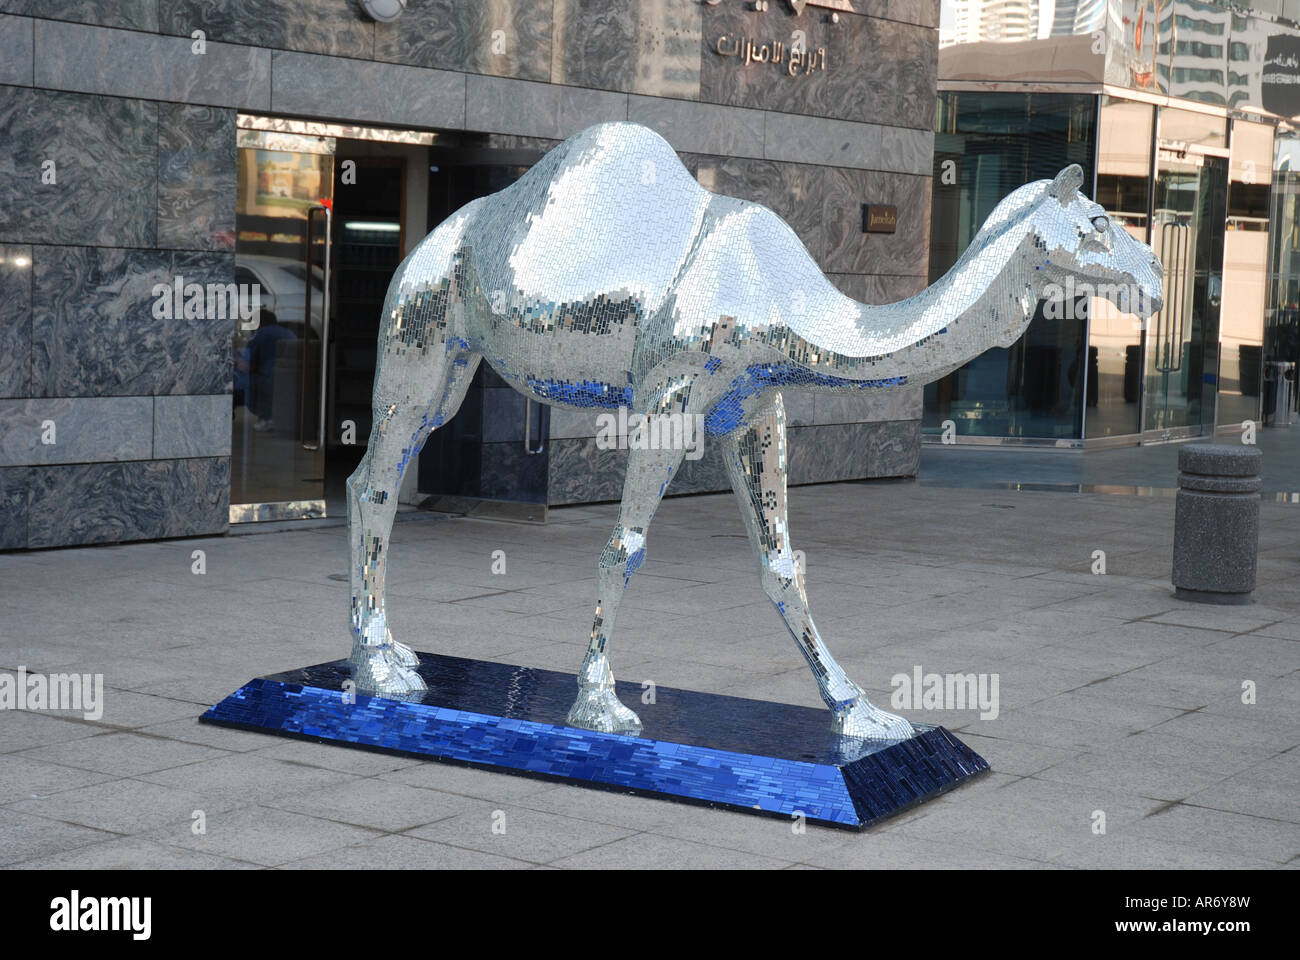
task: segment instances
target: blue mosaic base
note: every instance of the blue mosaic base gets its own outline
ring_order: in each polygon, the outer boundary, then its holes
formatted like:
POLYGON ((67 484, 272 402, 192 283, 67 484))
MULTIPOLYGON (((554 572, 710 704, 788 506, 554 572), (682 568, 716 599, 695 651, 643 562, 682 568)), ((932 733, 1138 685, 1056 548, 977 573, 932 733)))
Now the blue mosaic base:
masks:
POLYGON ((618 683, 618 695, 637 710, 643 724, 642 737, 597 733, 563 725, 577 685, 573 674, 421 653, 419 671, 429 689, 406 700, 344 693, 351 667, 343 660, 253 680, 206 712, 203 721, 572 782, 588 786, 787 817, 801 811, 809 822, 860 829, 943 792, 989 769, 987 763, 942 727, 915 724, 919 735, 907 741, 874 742, 834 735, 825 710, 659 687, 655 704, 642 704, 640 685, 618 683))

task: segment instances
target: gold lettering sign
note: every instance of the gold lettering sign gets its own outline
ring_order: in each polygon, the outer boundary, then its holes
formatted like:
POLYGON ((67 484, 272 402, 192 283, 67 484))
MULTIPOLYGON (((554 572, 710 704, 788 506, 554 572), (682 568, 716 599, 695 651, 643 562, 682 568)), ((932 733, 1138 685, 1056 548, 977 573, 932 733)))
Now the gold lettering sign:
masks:
POLYGON ((897 209, 895 205, 863 204, 863 232, 872 233, 895 233, 897 225, 897 209))
POLYGON ((806 6, 812 6, 839 12, 854 13, 854 9, 851 0, 789 0, 790 5, 796 15, 800 15, 806 6))
POLYGON ((783 41, 758 42, 752 39, 722 34, 714 44, 715 52, 724 57, 742 57, 744 64, 757 63, 772 63, 791 77, 810 74, 817 70, 826 70, 826 48, 818 48, 814 51, 806 51, 792 47, 788 49, 783 41))

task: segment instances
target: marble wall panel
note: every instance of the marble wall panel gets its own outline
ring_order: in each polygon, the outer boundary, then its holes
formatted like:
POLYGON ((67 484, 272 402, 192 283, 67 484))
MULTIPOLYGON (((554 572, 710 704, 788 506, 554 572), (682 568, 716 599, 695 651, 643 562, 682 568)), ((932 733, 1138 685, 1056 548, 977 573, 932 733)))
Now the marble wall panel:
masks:
MULTIPOLYGON (((195 29, 203 29, 207 40, 349 57, 370 58, 374 49, 374 23, 364 13, 359 0, 338 0, 306 2, 299 0, 157 0, 161 33, 189 37, 195 29)), ((400 22, 408 24, 413 11, 409 9, 400 22)))
MULTIPOLYGON (((889 304, 911 297, 924 289, 928 285, 926 276, 875 275, 847 274, 828 274, 828 278, 847 296, 864 303, 873 304, 889 304)), ((924 268, 927 264, 921 263, 919 267, 924 268)))
POLYGON ((934 133, 929 130, 920 130, 894 126, 881 126, 880 168, 888 171, 929 176, 933 171, 934 133))
POLYGON ((20 466, 150 459, 152 455, 153 431, 153 397, 107 397, 103 398, 72 398, 0 400, 0 466, 20 466), (45 443, 47 422, 50 426, 53 443, 45 443))
POLYGON ((0 83, 7 84, 31 85, 33 81, 33 20, 0 15, 0 83))
POLYGON ((723 491, 730 489, 730 481, 725 458, 728 445, 726 441, 716 437, 705 436, 703 440, 703 455, 697 460, 684 460, 669 489, 671 495, 677 495, 723 491))
POLYGON ((928 264, 930 206, 930 181, 928 177, 872 171, 837 169, 829 172, 823 200, 826 220, 824 265, 828 271, 856 274, 881 274, 908 275, 924 270, 928 264), (893 204, 898 209, 898 227, 894 234, 861 232, 861 207, 863 203, 893 204), (842 216, 845 210, 857 216, 842 216))
POLYGON ((915 476, 919 463, 919 420, 910 420, 797 427, 789 431, 789 476, 791 484, 888 477, 915 476))
POLYGON ((489 499, 536 502, 545 502, 548 478, 548 451, 535 455, 526 455, 522 442, 484 443, 481 448, 480 496, 489 499))
POLYGON ((860 302, 868 303, 873 302, 869 299, 868 292, 871 278, 865 275, 855 274, 828 273, 827 277, 844 295, 860 302))
POLYGON ((922 386, 846 394, 834 393, 816 393, 811 395, 814 399, 814 414, 812 422, 817 425, 903 420, 920 418, 922 410, 922 386))
POLYGON ((512 134, 527 137, 561 140, 595 123, 627 119, 627 94, 581 89, 505 78, 470 76, 466 79, 466 128, 477 131, 512 134))
POLYGON ((28 489, 32 469, 25 467, 0 468, 0 550, 26 548, 28 539, 28 489))
POLYGON ((111 95, 266 110, 269 104, 270 51, 254 47, 208 42, 204 54, 195 54, 190 39, 38 19, 35 26, 35 82, 38 87, 111 95))
MULTIPOLYGON (((789 428, 791 484, 916 475, 919 459, 919 419, 802 426, 791 422, 789 428)), ((570 438, 553 441, 549 447, 549 503, 553 506, 579 503, 616 501, 621 499, 627 451, 598 449, 593 438, 570 438)), ((715 438, 706 438, 703 457, 696 461, 685 461, 669 490, 670 495, 730 490, 724 459, 725 445, 715 438)), ((788 411, 794 396, 786 397, 788 411)))
POLYGON ((556 407, 551 407, 550 414, 549 437, 553 440, 573 438, 589 438, 595 436, 597 428, 596 417, 600 411, 592 410, 569 410, 556 407))
POLYGON ((750 6, 735 3, 704 7, 704 46, 701 73, 701 100, 812 116, 893 124, 928 130, 933 121, 935 79, 937 68, 937 30, 861 15, 841 15, 835 24, 823 11, 810 9, 798 16, 785 4, 758 15, 750 6), (744 54, 725 55, 718 50, 732 50, 739 39, 752 41, 756 46, 782 44, 783 63, 745 61, 744 54), (808 51, 825 50, 825 68, 792 70, 791 53, 799 33, 808 51))
MULTIPOLYGON (((525 432, 526 398, 513 388, 506 386, 482 389, 482 415, 481 424, 483 443, 512 442, 523 444, 525 432)), ((537 429, 538 415, 535 409, 532 413, 534 418, 533 429, 537 429)), ((532 437, 535 446, 538 438, 532 437)))
POLYGON ((764 124, 766 115, 762 111, 686 101, 632 95, 629 99, 627 119, 654 129, 678 151, 726 156, 762 158, 764 149, 764 124))
POLYGON ((159 459, 195 457, 229 456, 231 452, 231 439, 232 399, 230 393, 204 396, 158 396, 151 398, 153 406, 152 457, 159 459))
POLYGON ((861 169, 879 169, 883 168, 882 147, 882 126, 874 124, 780 113, 764 113, 763 156, 769 159, 861 169))
POLYGON ((466 75, 462 73, 309 54, 278 51, 272 54, 271 107, 277 112, 341 121, 463 129, 465 116, 466 75))
POLYGON ((555 440, 548 445, 548 503, 553 506, 580 503, 616 501, 621 498, 626 466, 627 452, 614 449, 602 449, 597 447, 594 437, 555 440))
POLYGON ((879 90, 885 93, 877 102, 889 105, 889 112, 880 112, 879 107, 872 108, 880 122, 927 131, 933 130, 936 102, 938 59, 938 31, 933 28, 879 19, 871 19, 872 29, 867 44, 856 51, 857 62, 870 64, 877 71, 879 90))
POLYGON ((159 105, 157 245, 171 249, 229 250, 234 249, 237 165, 236 110, 165 103, 159 105))
POLYGON ((31 264, 32 250, 29 245, 0 245, 0 397, 28 397, 31 390, 31 295, 32 273, 31 264))
POLYGON ((375 59, 441 69, 548 82, 551 72, 551 19, 554 0, 514 0, 467 3, 456 0, 425 0, 411 5, 397 22, 375 24, 375 59))
POLYGON ((157 127, 158 105, 146 101, 0 86, 0 199, 0 241, 152 247, 156 241, 157 127), (42 182, 44 172, 52 173, 55 183, 42 182), (53 160, 53 169, 42 165, 53 160))
POLYGON ((158 29, 158 0, 0 0, 0 12, 38 16, 42 18, 153 32, 158 29))
POLYGON ((877 0, 878 6, 873 6, 871 13, 882 18, 934 28, 939 27, 940 17, 940 0, 877 0))
POLYGON ((783 391, 783 404, 785 409, 787 426, 799 426, 812 424, 815 420, 815 394, 808 391, 783 391))
POLYGON ((229 518, 230 460, 226 458, 189 459, 30 467, 28 522, 28 547, 36 548, 225 533, 229 518))
POLYGON ((927 278, 923 276, 876 275, 864 278, 867 282, 865 295, 861 299, 865 302, 875 304, 893 303, 913 296, 925 289, 928 285, 927 278))
POLYGON ((173 284, 178 275, 186 283, 234 283, 234 253, 173 253, 149 250, 35 246, 33 252, 32 339, 32 395, 45 397, 216 394, 231 390, 231 320, 214 317, 159 319, 154 316, 154 284, 173 284))
POLYGON ((700 87, 702 19, 701 5, 695 0, 648 0, 613 2, 606 0, 555 0, 552 27, 552 59, 550 81, 556 83, 683 99, 698 99, 700 87))

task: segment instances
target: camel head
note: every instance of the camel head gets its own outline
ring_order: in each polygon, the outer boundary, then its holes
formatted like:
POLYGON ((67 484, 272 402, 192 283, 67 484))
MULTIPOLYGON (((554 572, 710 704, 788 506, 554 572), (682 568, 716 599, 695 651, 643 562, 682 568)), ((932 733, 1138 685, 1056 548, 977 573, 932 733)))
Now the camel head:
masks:
POLYGON ((1145 320, 1160 309, 1163 301, 1162 266, 1148 245, 1135 239, 1100 206, 1079 192, 1083 177, 1080 166, 1073 164, 1062 170, 1055 179, 1038 181, 1020 188, 1007 197, 990 218, 992 222, 1006 205, 1007 219, 1020 219, 1034 237, 1035 255, 1031 258, 1042 279, 1035 285, 1040 297, 1050 303, 1053 298, 1071 299, 1083 296, 1094 296, 1108 300, 1118 309, 1145 320))

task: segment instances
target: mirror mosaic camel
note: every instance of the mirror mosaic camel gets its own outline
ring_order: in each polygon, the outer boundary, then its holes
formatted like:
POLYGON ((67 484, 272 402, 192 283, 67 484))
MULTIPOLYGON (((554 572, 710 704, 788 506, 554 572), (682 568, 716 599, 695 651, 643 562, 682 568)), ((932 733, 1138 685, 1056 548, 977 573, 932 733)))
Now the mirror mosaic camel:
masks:
MULTIPOLYGON (((516 390, 542 403, 593 411, 626 408, 638 416, 694 415, 703 419, 707 441, 723 445, 731 483, 755 554, 760 581, 813 672, 835 731, 848 736, 895 741, 913 735, 909 722, 874 706, 831 656, 813 620, 787 524, 787 441, 783 391, 881 392, 937 380, 992 346, 1010 347, 1024 332, 1040 299, 1080 277, 1117 306, 1145 318, 1161 306, 1161 271, 1154 255, 1078 192, 1083 175, 1078 165, 1014 191, 998 205, 960 259, 942 279, 912 298, 881 306, 857 303, 831 285, 787 223, 762 205, 711 193, 695 182, 666 140, 631 122, 590 127, 554 148, 512 186, 466 205, 433 231, 401 264, 388 289, 381 325, 369 449, 348 483, 353 667, 360 691, 403 696, 423 689, 414 652, 391 636, 383 589, 400 480, 433 430, 453 418, 482 359, 516 390)), ((645 556, 652 518, 682 461, 684 449, 640 449, 631 444, 618 519, 598 561, 598 587, 593 625, 569 725, 636 736, 640 719, 616 697, 610 656, 621 597, 645 556)))

